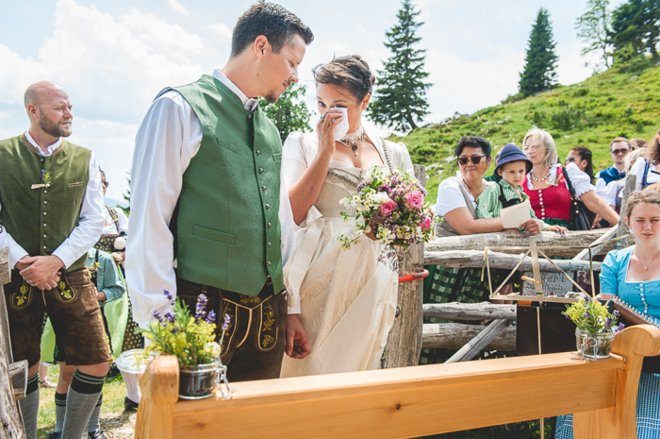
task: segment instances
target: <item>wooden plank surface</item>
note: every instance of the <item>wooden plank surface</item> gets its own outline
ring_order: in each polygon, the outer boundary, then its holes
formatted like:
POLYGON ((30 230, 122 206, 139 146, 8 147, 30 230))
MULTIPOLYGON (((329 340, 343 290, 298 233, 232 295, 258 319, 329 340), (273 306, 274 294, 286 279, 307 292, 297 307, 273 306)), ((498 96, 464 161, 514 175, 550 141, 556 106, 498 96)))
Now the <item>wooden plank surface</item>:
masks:
MULTIPOLYGON (((425 251, 468 250, 476 250, 481 251, 487 247, 492 251, 517 254, 526 252, 529 248, 530 237, 521 235, 516 232, 498 232, 470 235, 436 238, 425 245, 425 251)), ((610 229, 595 229, 587 231, 571 231, 563 235, 553 232, 542 232, 534 238, 539 248, 550 257, 573 257, 585 247, 589 245, 610 229)))
POLYGON ((214 438, 219 437, 263 438, 338 437, 363 437, 386 438, 418 436, 520 421, 530 419, 611 407, 614 403, 612 384, 618 372, 624 368, 624 360, 618 357, 596 362, 585 362, 570 352, 547 355, 383 370, 321 376, 233 383, 234 395, 231 400, 221 400, 217 394, 213 399, 179 402, 174 407, 174 437, 214 438))
POLYGON ((512 320, 516 318, 516 306, 512 304, 493 304, 489 302, 471 303, 450 302, 448 303, 432 303, 423 305, 423 317, 432 317, 450 320, 470 320, 505 319, 512 320))
MULTIPOLYGON (((487 327, 483 325, 474 325, 458 323, 428 323, 423 325, 423 333, 422 340, 423 348, 437 348, 446 349, 454 352, 458 350, 484 330, 487 327)), ((516 328, 509 326, 486 346, 490 349, 512 352, 516 350, 516 328)))
MULTIPOLYGON (((426 250, 424 256, 424 262, 426 266, 432 264, 455 268, 464 268, 468 267, 479 268, 485 264, 483 250, 454 250, 432 251, 426 250)), ((519 262, 522 256, 517 254, 489 251, 488 256, 489 264, 491 269, 514 269, 519 262)), ((589 262, 581 260, 561 260, 559 259, 554 261, 563 271, 574 271, 578 270, 585 271, 589 271, 589 262)), ((539 266, 541 271, 557 272, 556 268, 544 259, 539 259, 539 266)), ((522 271, 532 271, 532 263, 530 258, 526 258, 518 268, 522 271)), ((594 262, 593 266, 595 271, 600 271, 601 262, 594 262)))

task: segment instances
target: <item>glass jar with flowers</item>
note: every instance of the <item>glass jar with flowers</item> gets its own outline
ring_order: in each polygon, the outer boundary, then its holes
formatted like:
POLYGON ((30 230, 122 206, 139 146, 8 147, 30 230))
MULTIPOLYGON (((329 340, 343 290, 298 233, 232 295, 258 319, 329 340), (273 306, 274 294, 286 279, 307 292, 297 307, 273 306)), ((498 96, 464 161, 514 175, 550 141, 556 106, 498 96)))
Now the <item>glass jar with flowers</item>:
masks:
POLYGON ((216 316, 214 311, 206 312, 207 298, 204 294, 200 294, 197 301, 195 316, 181 300, 175 299, 169 291, 164 292, 173 310, 162 314, 155 312, 154 317, 147 330, 143 330, 144 337, 150 341, 146 349, 147 353, 154 353, 160 355, 173 355, 177 357, 179 364, 179 396, 183 399, 199 399, 211 396, 216 385, 219 385, 224 397, 228 397, 229 391, 226 375, 226 367, 220 362, 221 348, 225 332, 229 324, 229 315, 225 315, 220 330, 220 341, 216 343, 216 316))
POLYGON ((590 299, 580 298, 575 302, 567 306, 563 314, 571 320, 576 326, 576 339, 577 349, 583 358, 595 360, 595 359, 608 358, 610 355, 613 341, 616 333, 623 329, 623 324, 617 324, 619 314, 616 310, 609 312, 608 303, 604 304, 594 298, 590 299))

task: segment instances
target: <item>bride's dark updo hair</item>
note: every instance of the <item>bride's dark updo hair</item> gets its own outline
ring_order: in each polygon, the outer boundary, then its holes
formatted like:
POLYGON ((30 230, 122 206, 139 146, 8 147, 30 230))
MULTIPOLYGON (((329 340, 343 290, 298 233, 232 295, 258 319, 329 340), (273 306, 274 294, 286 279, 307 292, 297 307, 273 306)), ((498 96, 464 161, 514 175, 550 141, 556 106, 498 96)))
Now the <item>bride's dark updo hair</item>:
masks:
POLYGON ((369 93, 371 93, 375 81, 375 77, 372 73, 366 61, 359 55, 351 55, 335 58, 327 64, 322 64, 314 68, 313 72, 315 80, 319 83, 326 84, 333 84, 345 88, 360 101, 369 93))

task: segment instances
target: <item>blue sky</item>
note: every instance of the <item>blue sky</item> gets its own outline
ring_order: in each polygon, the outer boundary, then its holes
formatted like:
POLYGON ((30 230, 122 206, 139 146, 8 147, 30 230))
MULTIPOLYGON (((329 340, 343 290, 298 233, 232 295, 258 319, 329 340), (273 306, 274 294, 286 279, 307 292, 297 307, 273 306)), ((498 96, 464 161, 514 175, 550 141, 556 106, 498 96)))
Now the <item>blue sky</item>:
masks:
MULTIPOLYGON (((135 132, 154 95, 165 86, 191 82, 204 73, 223 65, 228 57, 232 25, 252 1, 158 0, 22 0, 3 3, 0 25, 0 139, 12 136, 26 129, 28 121, 22 106, 22 95, 28 84, 46 78, 59 84, 69 92, 74 106, 74 133, 70 140, 92 148, 111 180, 109 196, 118 200, 126 187, 126 172, 130 168, 135 132)), ((421 30, 421 47, 427 49, 427 67, 433 87, 429 90, 430 112, 427 122, 437 122, 457 112, 468 113, 496 103, 515 91, 531 26, 540 6, 549 10, 557 44, 559 81, 563 84, 578 82, 589 76, 593 70, 579 54, 581 44, 575 36, 574 21, 585 9, 586 0, 520 0, 502 1, 416 0, 425 23, 421 30)), ((394 0, 335 0, 331 2, 283 0, 281 4, 299 15, 314 31, 315 38, 300 69, 301 81, 308 85, 307 102, 314 109, 314 91, 311 72, 312 67, 337 55, 359 53, 377 70, 389 53, 383 45, 385 31, 394 24, 400 3, 394 0)))

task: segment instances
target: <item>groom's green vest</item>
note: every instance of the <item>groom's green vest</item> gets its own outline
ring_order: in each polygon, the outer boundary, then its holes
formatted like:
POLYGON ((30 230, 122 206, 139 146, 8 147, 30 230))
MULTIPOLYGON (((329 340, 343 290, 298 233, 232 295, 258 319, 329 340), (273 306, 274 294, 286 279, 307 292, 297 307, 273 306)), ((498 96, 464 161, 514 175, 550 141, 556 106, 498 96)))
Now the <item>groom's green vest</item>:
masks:
POLYGON ((203 133, 200 149, 191 161, 183 176, 183 186, 179 197, 176 217, 171 225, 175 232, 177 255, 177 276, 189 281, 250 296, 256 295, 263 289, 268 276, 272 279, 274 292, 284 290, 280 241, 280 224, 278 219, 280 186, 281 142, 278 130, 259 107, 253 113, 245 110, 240 98, 214 77, 204 75, 196 83, 174 88, 190 105, 201 122, 203 133))
MULTIPOLYGON (((62 144, 50 157, 42 157, 27 142, 22 135, 0 141, 0 223, 20 246, 31 256, 52 254, 69 236, 79 222, 82 204, 89 178, 89 166, 91 151, 62 140, 62 144)), ((82 268, 86 257, 86 252, 66 270, 71 271, 82 268)))

